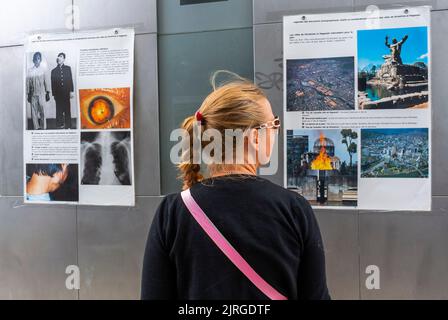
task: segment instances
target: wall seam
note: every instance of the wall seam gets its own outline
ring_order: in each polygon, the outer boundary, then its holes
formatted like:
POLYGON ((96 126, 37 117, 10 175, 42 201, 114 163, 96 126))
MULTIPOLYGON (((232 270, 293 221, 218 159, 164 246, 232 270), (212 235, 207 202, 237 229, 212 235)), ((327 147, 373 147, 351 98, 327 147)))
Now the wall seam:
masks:
POLYGON ((158 36, 163 36, 182 35, 191 34, 208 33, 212 32, 229 31, 238 30, 253 29, 253 26, 245 26, 245 27, 225 28, 209 30, 208 30, 188 31, 175 33, 158 33, 157 32, 158 36))
MULTIPOLYGON (((76 265, 78 266, 79 270, 81 269, 79 263, 79 244, 78 219, 78 206, 76 206, 75 211, 76 224, 75 229, 76 248, 76 265)), ((77 300, 80 300, 81 282, 80 280, 80 287, 77 291, 77 300)))
MULTIPOLYGON (((358 265, 358 300, 362 300, 362 295, 361 291, 362 289, 361 268, 361 244, 360 223, 360 210, 357 210, 357 245, 358 265)), ((356 5, 356 0, 352 0, 352 11, 355 11, 356 5)))

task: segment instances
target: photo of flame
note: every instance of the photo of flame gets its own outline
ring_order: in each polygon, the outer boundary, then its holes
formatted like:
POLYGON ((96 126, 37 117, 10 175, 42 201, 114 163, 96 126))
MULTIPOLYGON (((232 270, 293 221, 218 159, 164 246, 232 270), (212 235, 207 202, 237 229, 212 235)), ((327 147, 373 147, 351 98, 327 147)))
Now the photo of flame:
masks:
POLYGON ((358 196, 358 156, 359 132, 355 129, 295 129, 286 131, 286 150, 287 187, 305 197, 312 205, 317 206, 337 207, 341 206, 356 207, 358 196))
POLYGON ((81 125, 81 129, 129 129, 131 122, 130 117, 130 88, 114 88, 110 89, 84 89, 80 90, 80 103, 81 125))
POLYGON ((312 161, 311 165, 311 169, 314 170, 333 170, 333 167, 331 162, 331 158, 328 156, 325 144, 325 136, 322 132, 319 139, 321 146, 320 152, 318 156, 312 161))

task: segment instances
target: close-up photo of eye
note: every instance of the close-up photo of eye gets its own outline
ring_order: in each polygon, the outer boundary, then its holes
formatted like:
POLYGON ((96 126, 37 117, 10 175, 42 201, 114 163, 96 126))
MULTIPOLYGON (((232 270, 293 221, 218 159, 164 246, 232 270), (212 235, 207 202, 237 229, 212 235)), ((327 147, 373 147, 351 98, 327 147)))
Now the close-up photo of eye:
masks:
POLYGON ((102 125, 113 119, 113 117, 115 112, 113 103, 107 97, 101 96, 97 96, 99 97, 94 98, 89 105, 88 114, 89 119, 98 125, 102 125))
POLYGON ((81 124, 81 129, 117 129, 130 128, 130 88, 115 88, 113 89, 84 89, 80 90, 80 102, 81 124))

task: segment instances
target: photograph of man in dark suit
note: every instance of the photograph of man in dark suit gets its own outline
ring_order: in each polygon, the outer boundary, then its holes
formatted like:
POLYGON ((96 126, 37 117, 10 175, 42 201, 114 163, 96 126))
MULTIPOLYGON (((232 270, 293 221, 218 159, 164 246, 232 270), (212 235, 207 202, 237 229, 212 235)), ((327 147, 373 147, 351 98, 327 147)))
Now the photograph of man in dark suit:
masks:
POLYGON ((52 94, 55 100, 56 104, 56 123, 57 129, 71 129, 71 102, 70 100, 74 98, 74 88, 72 74, 70 66, 64 64, 66 57, 65 53, 60 53, 57 58, 57 66, 52 70, 51 75, 51 80, 52 94))

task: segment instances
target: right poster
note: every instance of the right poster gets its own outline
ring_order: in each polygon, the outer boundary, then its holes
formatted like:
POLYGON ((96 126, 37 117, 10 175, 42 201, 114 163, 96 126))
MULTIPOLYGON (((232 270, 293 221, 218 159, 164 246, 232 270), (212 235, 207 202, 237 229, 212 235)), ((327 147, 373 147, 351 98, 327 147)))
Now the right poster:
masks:
POLYGON ((285 187, 302 194, 315 208, 343 209, 429 211, 431 207, 431 89, 430 7, 425 6, 389 10, 288 16, 284 16, 284 113, 285 187))

